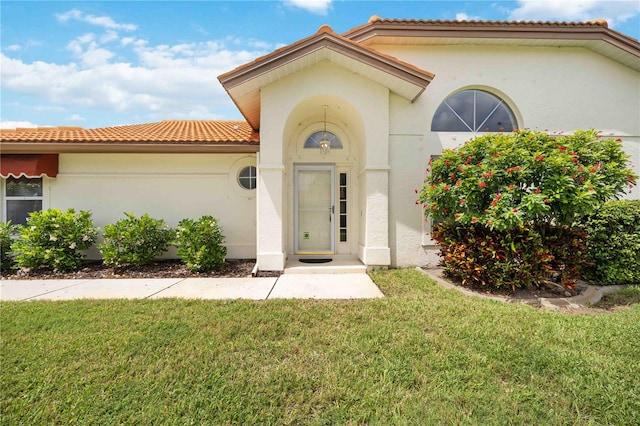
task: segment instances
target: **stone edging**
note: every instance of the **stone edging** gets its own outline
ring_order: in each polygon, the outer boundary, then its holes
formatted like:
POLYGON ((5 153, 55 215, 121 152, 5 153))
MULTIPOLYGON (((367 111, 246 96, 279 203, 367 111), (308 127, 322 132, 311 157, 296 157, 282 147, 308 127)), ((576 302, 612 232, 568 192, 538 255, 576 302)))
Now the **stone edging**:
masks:
POLYGON ((547 298, 538 297, 525 299, 481 294, 456 285, 450 282, 443 277, 441 269, 424 269, 417 267, 416 269, 432 279, 442 286, 449 289, 454 289, 466 295, 504 302, 526 304, 534 307, 558 309, 563 308, 575 309, 580 308, 597 303, 605 295, 627 286, 624 285, 600 286, 587 285, 585 290, 581 294, 571 297, 547 298))

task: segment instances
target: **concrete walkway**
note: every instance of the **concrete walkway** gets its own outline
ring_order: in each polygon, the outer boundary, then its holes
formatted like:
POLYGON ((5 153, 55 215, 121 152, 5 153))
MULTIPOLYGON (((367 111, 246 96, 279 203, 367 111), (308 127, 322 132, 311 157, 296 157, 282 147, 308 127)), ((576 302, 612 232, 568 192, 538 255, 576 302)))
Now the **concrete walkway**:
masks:
POLYGON ((385 297, 366 273, 353 274, 284 274, 277 278, 191 278, 161 279, 88 279, 66 280, 0 280, 0 300, 5 301, 96 299, 122 299, 171 298, 206 299, 247 299, 256 300, 279 299, 356 299, 385 297))

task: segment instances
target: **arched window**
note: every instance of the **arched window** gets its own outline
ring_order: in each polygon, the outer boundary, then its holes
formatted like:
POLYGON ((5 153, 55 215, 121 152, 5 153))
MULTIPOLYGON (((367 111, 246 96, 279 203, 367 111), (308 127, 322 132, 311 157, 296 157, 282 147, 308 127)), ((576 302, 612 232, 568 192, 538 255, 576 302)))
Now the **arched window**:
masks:
POLYGON ((330 149, 342 149, 343 147, 342 143, 336 135, 330 132, 326 131, 319 131, 315 132, 308 137, 304 144, 304 149, 315 148, 320 148, 320 143, 324 138, 330 142, 330 149))
POLYGON ((431 131, 456 132, 510 132, 517 128, 515 116, 512 111, 503 100, 491 93, 482 90, 473 89, 462 91, 448 97, 438 108, 433 118, 431 131))

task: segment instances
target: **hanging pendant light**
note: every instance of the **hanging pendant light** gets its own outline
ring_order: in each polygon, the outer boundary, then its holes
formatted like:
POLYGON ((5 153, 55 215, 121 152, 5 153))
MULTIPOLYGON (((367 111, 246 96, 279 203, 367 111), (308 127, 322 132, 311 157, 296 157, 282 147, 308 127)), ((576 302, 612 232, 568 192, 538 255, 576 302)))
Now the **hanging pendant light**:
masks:
POLYGON ((327 136, 327 125, 326 112, 327 106, 325 105, 323 106, 324 110, 324 128, 323 135, 319 143, 319 145, 321 152, 324 158, 327 155, 331 147, 331 143, 327 136))

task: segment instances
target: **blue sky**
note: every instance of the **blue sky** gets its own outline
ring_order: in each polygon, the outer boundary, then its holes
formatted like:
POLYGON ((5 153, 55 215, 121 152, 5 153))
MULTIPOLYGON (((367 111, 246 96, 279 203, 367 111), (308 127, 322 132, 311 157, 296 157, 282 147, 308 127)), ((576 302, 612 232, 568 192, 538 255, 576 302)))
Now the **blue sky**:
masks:
POLYGON ((277 48, 313 34, 323 24, 328 24, 337 32, 341 33, 364 23, 374 14, 385 18, 428 19, 548 20, 579 21, 606 18, 612 28, 636 39, 640 38, 640 1, 581 0, 459 1, 356 1, 322 0, 222 1, 108 1, 74 2, 1 0, 0 5, 0 79, 1 85, 0 126, 4 128, 42 126, 80 126, 89 128, 159 121, 163 119, 241 119, 241 116, 218 82, 216 76, 277 48))

